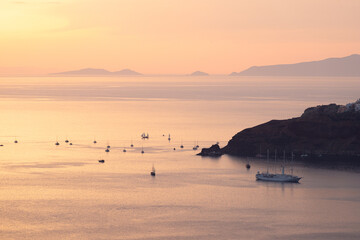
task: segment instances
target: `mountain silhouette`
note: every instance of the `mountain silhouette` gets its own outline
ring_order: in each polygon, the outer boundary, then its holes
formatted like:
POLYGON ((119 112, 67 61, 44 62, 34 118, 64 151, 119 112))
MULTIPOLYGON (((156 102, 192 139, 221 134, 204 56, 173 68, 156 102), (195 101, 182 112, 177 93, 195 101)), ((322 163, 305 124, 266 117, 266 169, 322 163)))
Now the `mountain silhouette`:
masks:
POLYGON ((136 72, 129 69, 124 69, 119 71, 111 72, 107 70, 103 69, 90 68, 87 68, 78 70, 62 72, 57 73, 53 73, 53 75, 75 75, 94 76, 104 75, 115 76, 119 76, 142 75, 141 73, 136 72))
POLYGON ((330 58, 318 61, 295 63, 297 64, 284 64, 278 65, 258 66, 254 66, 247 69, 241 72, 234 72, 229 75, 234 76, 360 76, 360 54, 354 54, 349 56, 341 58, 330 58))
POLYGON ((189 75, 192 76, 209 76, 209 74, 205 72, 197 71, 194 72, 189 75))

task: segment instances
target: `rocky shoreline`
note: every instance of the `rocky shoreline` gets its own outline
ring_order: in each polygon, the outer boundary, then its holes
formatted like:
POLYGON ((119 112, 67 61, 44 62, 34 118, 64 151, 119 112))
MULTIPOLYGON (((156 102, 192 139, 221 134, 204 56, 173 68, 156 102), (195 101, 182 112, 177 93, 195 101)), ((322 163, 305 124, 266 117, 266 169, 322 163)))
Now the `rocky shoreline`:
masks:
POLYGON ((268 149, 272 156, 276 150, 280 155, 284 151, 289 154, 292 152, 296 158, 308 159, 321 161, 325 159, 328 161, 336 161, 340 160, 347 161, 360 161, 360 100, 346 105, 339 105, 335 104, 323 105, 306 109, 300 117, 284 120, 272 120, 266 123, 250 128, 245 129, 234 136, 223 149, 214 144, 211 148, 205 148, 197 155, 206 156, 220 156, 223 154, 248 157, 257 157, 265 156, 268 149))

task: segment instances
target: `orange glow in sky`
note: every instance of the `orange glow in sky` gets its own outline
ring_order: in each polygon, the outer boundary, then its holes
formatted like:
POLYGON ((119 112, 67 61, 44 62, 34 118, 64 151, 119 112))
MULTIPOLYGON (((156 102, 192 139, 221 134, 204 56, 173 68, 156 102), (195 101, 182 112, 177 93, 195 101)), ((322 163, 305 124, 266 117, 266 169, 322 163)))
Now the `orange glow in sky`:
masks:
POLYGON ((292 1, 274 0, 105 0, 1 0, 0 5, 0 74, 42 74, 90 67, 107 69, 111 71, 127 68, 146 74, 186 74, 198 70, 214 74, 225 74, 243 70, 253 65, 263 65, 318 60, 329 57, 341 57, 360 52, 360 0, 296 0, 292 1))

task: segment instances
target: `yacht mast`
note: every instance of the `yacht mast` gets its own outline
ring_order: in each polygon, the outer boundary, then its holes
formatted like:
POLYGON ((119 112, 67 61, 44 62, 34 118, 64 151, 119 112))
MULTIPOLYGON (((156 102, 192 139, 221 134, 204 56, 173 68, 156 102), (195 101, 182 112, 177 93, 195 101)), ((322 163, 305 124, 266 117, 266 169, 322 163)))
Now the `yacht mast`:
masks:
POLYGON ((277 149, 275 149, 275 158, 274 156, 275 162, 275 175, 276 173, 276 167, 277 169, 276 165, 276 162, 277 158, 276 160, 277 156, 277 149))
POLYGON ((282 170, 282 174, 286 174, 284 172, 285 164, 286 160, 285 159, 286 154, 285 156, 285 149, 283 152, 283 163, 282 170))
POLYGON ((269 173, 269 149, 267 149, 267 173, 269 173))

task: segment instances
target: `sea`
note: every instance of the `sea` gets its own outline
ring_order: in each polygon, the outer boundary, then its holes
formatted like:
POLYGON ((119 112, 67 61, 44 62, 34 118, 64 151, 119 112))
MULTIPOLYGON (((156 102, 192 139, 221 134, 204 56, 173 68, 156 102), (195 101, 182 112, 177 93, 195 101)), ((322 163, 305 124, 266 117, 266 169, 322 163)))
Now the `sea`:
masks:
POLYGON ((291 239, 297 240, 308 239, 328 240, 337 239, 360 239, 360 173, 356 170, 342 167, 314 166, 298 162, 289 164, 290 153, 286 153, 286 172, 293 168, 293 174, 303 177, 299 183, 271 183, 255 181, 255 173, 269 168, 273 172, 280 172, 280 165, 262 159, 242 158, 225 155, 218 158, 202 157, 195 155, 204 147, 217 143, 222 147, 239 131, 274 119, 286 119, 300 116, 306 108, 329 103, 345 104, 356 101, 360 96, 360 78, 340 77, 250 77, 216 76, 198 77, 178 76, 104 77, 71 77, 48 76, 44 77, 0 77, 0 229, 0 239, 12 240, 27 239, 47 240, 51 239, 102 240, 122 239, 129 240, 170 240, 291 239), (156 177, 149 176, 153 165, 156 170, 156 177), (142 133, 149 134, 149 139, 141 139, 142 133), (251 168, 246 170, 245 164, 250 162, 251 168), (200 145, 199 150, 192 150, 195 145, 200 145), (105 152, 108 145, 110 152, 105 152), (99 163, 100 158, 106 162, 99 163))

